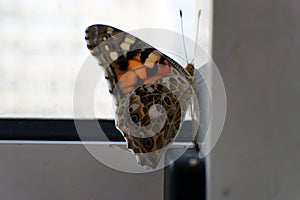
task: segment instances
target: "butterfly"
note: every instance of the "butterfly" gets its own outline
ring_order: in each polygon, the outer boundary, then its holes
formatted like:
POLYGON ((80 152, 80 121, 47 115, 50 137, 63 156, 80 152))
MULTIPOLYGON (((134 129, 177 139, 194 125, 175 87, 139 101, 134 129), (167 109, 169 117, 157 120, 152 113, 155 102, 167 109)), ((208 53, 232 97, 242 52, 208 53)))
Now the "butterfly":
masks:
POLYGON ((120 131, 124 137, 127 143, 127 148, 135 154, 140 165, 152 168, 156 167, 166 147, 174 141, 182 126, 186 113, 192 102, 194 90, 193 86, 194 82, 194 74, 195 70, 193 65, 189 64, 184 68, 171 58, 140 39, 128 33, 108 25, 97 24, 87 27, 85 36, 87 47, 98 62, 105 72, 105 78, 108 82, 109 92, 113 95, 117 109, 116 110, 116 126, 120 131))

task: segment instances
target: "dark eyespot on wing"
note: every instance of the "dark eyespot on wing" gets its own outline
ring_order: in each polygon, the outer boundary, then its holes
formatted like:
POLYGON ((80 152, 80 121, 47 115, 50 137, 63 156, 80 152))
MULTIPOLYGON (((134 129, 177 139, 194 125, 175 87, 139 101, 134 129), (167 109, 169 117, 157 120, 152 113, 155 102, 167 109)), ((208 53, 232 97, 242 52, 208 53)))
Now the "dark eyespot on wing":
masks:
POLYGON ((151 137, 147 138, 144 138, 143 141, 143 146, 147 149, 152 149, 152 148, 154 144, 153 138, 149 138, 151 137))

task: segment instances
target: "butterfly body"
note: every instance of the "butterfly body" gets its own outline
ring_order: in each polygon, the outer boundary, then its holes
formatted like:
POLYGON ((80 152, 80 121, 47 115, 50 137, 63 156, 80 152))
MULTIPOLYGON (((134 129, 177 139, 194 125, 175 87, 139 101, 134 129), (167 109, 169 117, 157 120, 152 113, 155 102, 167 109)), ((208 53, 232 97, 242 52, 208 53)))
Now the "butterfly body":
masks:
POLYGON ((108 81, 109 89, 110 93, 114 96, 117 108, 116 113, 116 126, 122 133, 127 142, 127 146, 133 153, 137 155, 139 163, 148 167, 155 168, 158 163, 163 149, 175 139, 182 125, 187 109, 191 103, 193 92, 193 66, 188 66, 187 70, 182 67, 176 62, 140 39, 130 34, 110 26, 104 25, 92 25, 86 29, 86 39, 88 48, 92 54, 98 61, 99 65, 103 67, 105 71, 105 77, 108 81))

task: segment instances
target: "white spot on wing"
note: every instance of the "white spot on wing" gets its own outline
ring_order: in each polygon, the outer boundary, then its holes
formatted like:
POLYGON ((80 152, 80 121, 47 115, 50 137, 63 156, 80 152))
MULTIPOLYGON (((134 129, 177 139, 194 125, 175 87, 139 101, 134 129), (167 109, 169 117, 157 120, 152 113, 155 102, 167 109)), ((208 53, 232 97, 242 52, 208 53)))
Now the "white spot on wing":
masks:
POLYGON ((130 44, 128 43, 123 42, 120 46, 122 49, 123 50, 129 50, 130 44))
POLYGON ((110 56, 112 60, 116 60, 118 57, 118 56, 117 52, 112 52, 111 51, 110 56))
POLYGON ((135 38, 133 37, 126 36, 125 40, 123 41, 127 43, 132 44, 135 42, 135 38))
POLYGON ((113 32, 113 29, 109 27, 107 29, 107 33, 110 34, 113 32))

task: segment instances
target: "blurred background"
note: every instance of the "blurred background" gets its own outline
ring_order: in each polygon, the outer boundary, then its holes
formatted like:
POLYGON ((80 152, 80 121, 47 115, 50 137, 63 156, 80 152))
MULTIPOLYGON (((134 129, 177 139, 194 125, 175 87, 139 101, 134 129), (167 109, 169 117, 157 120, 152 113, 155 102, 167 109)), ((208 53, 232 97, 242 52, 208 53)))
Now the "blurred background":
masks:
MULTIPOLYGON (((210 167, 209 198, 213 200, 292 199, 299 199, 300 175, 300 153, 299 119, 300 85, 299 76, 300 27, 298 21, 300 17, 300 2, 295 0, 215 1, 212 8, 212 2, 188 1, 142 1, 51 1, 44 3, 37 1, 5 1, 0 1, 0 73, 1 117, 31 117, 64 118, 72 117, 72 104, 74 82, 81 66, 89 53, 85 48, 84 31, 87 26, 96 23, 110 24, 125 30, 131 30, 139 28, 162 28, 180 32, 178 9, 184 10, 184 29, 187 36, 194 38, 196 13, 199 8, 204 10, 200 32, 200 42, 210 53, 212 49, 213 57, 223 77, 227 95, 227 117, 221 137, 210 155, 210 167)), ((0 144, 1 196, 6 199, 163 199, 163 170, 147 174, 127 174, 112 170, 96 161, 81 145, 19 144, 0 144)), ((110 108, 97 112, 97 117, 112 118, 110 108)), ((109 101, 104 103, 112 105, 109 101)))
POLYGON ((214 12, 213 57, 223 77, 227 95, 227 115, 225 125, 221 136, 211 155, 211 168, 212 172, 211 199, 270 199, 274 200, 289 199, 299 199, 300 173, 300 145, 299 124, 300 80, 298 76, 300 72, 300 62, 298 54, 300 50, 300 27, 298 21, 300 14, 300 2, 293 0, 282 1, 276 0, 264 0, 244 1, 228 0, 228 1, 214 1, 214 12))
MULTIPOLYGON (((209 51, 211 50, 211 32, 208 26, 211 26, 211 19, 212 15, 210 1, 198 3, 194 1, 183 2, 179 0, 173 1, 169 0, 161 2, 157 0, 141 2, 133 0, 124 2, 120 0, 108 1, 100 0, 80 1, 58 0, 42 2, 37 0, 22 1, 18 0, 10 1, 0 0, 0 25, 1 29, 0 42, 0 80, 1 108, 0 117, 18 117, 73 118, 73 101, 74 85, 80 69, 89 57, 90 53, 86 47, 85 30, 88 26, 95 24, 105 24, 113 26, 125 31, 131 31, 144 28, 160 28, 180 32, 180 23, 179 10, 183 9, 184 25, 184 34, 190 38, 194 39, 195 35, 196 14, 198 10, 195 6, 204 8, 200 25, 199 40, 202 46, 209 51)), ((95 95, 95 105, 102 105, 95 109, 96 117, 103 118, 113 118, 111 95, 108 92, 106 81, 102 81, 95 95)), ((176 43, 177 49, 172 50, 179 53, 183 48, 182 43, 176 43)), ((103 77, 99 66, 99 77, 103 77)), ((83 115, 79 117, 95 117, 83 115)))

